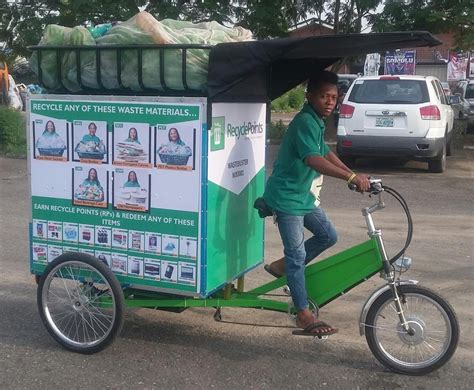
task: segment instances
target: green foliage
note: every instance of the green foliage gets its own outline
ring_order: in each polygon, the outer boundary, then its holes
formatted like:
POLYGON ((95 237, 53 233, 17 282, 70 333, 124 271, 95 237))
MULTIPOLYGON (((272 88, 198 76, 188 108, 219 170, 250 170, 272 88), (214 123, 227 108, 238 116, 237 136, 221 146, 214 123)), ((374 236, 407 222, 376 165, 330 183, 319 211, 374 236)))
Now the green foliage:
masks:
POLYGON ((26 157, 26 138, 25 121, 21 112, 1 106, 0 109, 0 154, 15 157, 26 157))
POLYGON ((471 0, 407 0, 403 1, 395 0, 386 0, 383 13, 369 17, 369 22, 372 26, 373 30, 378 32, 395 31, 426 30, 432 33, 442 33, 453 32, 456 40, 456 49, 461 49, 468 50, 474 48, 474 8, 471 0))
POLYGON ((287 112, 292 111, 299 111, 302 107, 304 103, 305 99, 305 87, 299 86, 289 91, 283 95, 273 101, 271 107, 273 111, 287 112))
POLYGON ((327 0, 264 0, 106 0, 97 1, 83 0, 43 0, 12 2, 5 0, 0 0, 0 42, 5 42, 8 49, 12 49, 15 56, 30 56, 26 46, 35 45, 40 41, 44 28, 49 24, 57 24, 68 27, 82 25, 87 26, 110 22, 127 20, 143 8, 160 20, 166 18, 196 22, 216 21, 227 26, 240 26, 250 29, 258 39, 286 36, 289 26, 293 26, 298 22, 307 19, 307 15, 314 15, 322 19, 325 14, 324 9, 327 0))
POLYGON ((284 121, 280 120, 276 122, 271 122, 269 126, 268 127, 266 139, 278 140, 281 140, 285 134, 287 129, 287 126, 282 122, 284 121))

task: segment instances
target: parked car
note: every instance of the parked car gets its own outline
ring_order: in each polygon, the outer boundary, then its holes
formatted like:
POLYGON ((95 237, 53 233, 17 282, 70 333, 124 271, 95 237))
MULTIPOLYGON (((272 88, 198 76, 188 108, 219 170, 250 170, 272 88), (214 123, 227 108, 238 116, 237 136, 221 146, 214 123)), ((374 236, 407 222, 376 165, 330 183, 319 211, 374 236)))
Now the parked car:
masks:
POLYGON ((441 82, 441 85, 444 91, 446 96, 450 96, 452 93, 450 86, 448 82, 441 82))
POLYGON ((349 163, 354 163, 357 157, 392 156, 415 160, 427 161, 430 172, 443 172, 446 168, 446 156, 451 154, 451 139, 453 127, 454 113, 437 78, 429 76, 401 76, 370 76, 358 78, 352 85, 345 97, 340 110, 340 118, 337 130, 337 152, 342 159, 349 163))
POLYGON ((455 90, 455 94, 460 94, 461 98, 465 100, 469 104, 468 123, 468 128, 473 130, 474 126, 474 80, 463 80, 457 83, 455 90))
POLYGON ((347 88, 348 89, 352 84, 359 76, 358 74, 338 74, 338 87, 340 87, 344 84, 347 88))
POLYGON ((468 119, 468 118, 470 114, 470 105, 468 101, 461 96, 461 94, 457 93, 449 96, 449 101, 452 106, 454 113, 455 118, 462 120, 464 119, 468 119))

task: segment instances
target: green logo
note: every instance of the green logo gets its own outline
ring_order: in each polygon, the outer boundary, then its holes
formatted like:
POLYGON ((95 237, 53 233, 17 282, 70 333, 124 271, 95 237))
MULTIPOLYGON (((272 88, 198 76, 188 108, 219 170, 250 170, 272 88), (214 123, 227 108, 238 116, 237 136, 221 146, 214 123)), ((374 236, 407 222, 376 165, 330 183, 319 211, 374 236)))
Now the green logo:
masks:
POLYGON ((221 150, 225 148, 225 117, 212 117, 211 138, 211 151, 216 151, 221 150))

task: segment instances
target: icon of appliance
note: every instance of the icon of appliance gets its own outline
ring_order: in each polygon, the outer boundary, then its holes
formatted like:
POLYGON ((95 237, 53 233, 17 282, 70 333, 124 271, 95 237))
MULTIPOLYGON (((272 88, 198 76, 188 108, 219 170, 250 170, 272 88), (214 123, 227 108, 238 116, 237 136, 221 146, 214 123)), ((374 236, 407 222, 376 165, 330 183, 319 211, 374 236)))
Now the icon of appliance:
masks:
POLYGON ((140 262, 138 261, 132 261, 130 269, 130 273, 138 275, 140 274, 140 262))
POLYGON ((113 235, 113 239, 114 243, 115 243, 122 246, 123 245, 126 243, 126 236, 123 234, 116 233, 113 235))
POLYGON ((169 279, 171 278, 175 267, 171 265, 168 265, 166 269, 165 274, 164 276, 169 279))
POLYGON ((90 241, 91 239, 91 231, 89 230, 84 230, 82 233, 82 239, 85 241, 90 241))
POLYGON ((72 228, 66 228, 64 232, 65 235, 67 239, 72 240, 76 239, 77 237, 77 233, 76 229, 72 228))
POLYGON ((193 280, 194 278, 194 269, 191 267, 184 266, 182 267, 181 268, 181 278, 185 279, 189 279, 193 280))
POLYGON ((152 276, 158 276, 160 273, 160 268, 158 265, 150 264, 145 264, 145 274, 152 276))
POLYGON ((43 237, 43 223, 37 223, 36 229, 37 231, 37 236, 39 237, 43 237))
POLYGON ((176 248, 175 244, 171 242, 168 242, 165 247, 164 250, 170 252, 174 251, 176 248))

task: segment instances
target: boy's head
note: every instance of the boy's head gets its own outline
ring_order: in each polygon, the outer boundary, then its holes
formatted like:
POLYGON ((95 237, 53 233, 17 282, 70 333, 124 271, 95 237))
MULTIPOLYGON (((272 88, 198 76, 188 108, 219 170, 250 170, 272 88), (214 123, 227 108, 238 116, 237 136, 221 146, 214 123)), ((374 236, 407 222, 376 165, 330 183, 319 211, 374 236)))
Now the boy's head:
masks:
POLYGON ((318 115, 324 118, 330 115, 336 106, 338 95, 337 85, 338 79, 337 75, 335 73, 328 71, 323 71, 308 80, 306 96, 308 102, 318 115))

